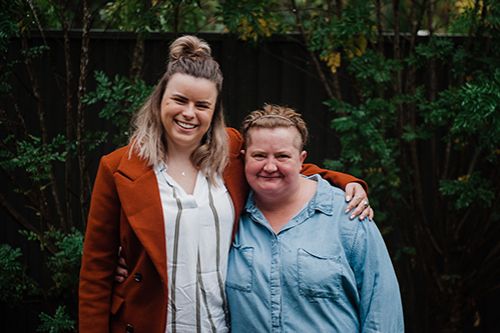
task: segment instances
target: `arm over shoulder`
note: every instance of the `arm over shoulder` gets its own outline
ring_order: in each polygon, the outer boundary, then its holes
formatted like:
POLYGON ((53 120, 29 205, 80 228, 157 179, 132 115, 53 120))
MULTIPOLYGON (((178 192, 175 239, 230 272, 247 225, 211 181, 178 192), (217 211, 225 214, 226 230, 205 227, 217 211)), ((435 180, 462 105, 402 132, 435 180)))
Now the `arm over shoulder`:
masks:
POLYGON ((368 187, 366 182, 351 175, 344 173, 320 168, 313 164, 304 164, 302 168, 301 173, 307 176, 314 174, 318 174, 322 177, 327 180, 333 185, 342 189, 345 190, 347 184, 352 182, 356 182, 362 185, 367 194, 368 192, 368 187))

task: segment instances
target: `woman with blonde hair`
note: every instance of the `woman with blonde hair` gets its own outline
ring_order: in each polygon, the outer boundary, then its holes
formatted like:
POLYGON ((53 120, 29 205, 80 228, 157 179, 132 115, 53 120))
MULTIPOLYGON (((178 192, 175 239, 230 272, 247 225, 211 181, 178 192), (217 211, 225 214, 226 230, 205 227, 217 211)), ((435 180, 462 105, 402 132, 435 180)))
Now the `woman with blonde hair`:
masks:
MULTIPOLYGON (((220 95, 223 78, 219 65, 212 57, 209 45, 196 36, 182 36, 171 44, 167 69, 133 121, 134 130, 128 145, 102 157, 95 180, 84 243, 79 293, 79 328, 81 333, 92 332, 225 332, 229 331, 229 318, 224 287, 228 254, 232 237, 237 230, 239 215, 247 196, 248 186, 245 180, 240 152, 243 140, 237 130, 225 127, 220 95), (113 277, 117 264, 117 250, 120 246, 129 269, 129 277, 122 283, 116 284, 113 277)), ((366 199, 366 193, 360 183, 366 186, 363 182, 349 175, 320 169, 312 165, 304 165, 304 174, 320 173, 337 186, 348 187, 355 198, 351 203, 355 214, 372 214, 371 209, 361 201, 366 199)))

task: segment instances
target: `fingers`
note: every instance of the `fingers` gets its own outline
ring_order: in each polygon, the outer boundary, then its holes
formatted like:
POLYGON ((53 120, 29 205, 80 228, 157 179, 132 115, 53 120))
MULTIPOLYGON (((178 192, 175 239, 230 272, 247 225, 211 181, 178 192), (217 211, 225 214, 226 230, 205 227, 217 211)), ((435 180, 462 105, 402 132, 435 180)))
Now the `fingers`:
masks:
POLYGON ((122 268, 118 266, 117 267, 115 273, 115 274, 114 278, 116 282, 121 283, 127 279, 128 274, 127 270, 122 268))
POLYGON ((125 278, 124 277, 119 275, 115 275, 114 278, 115 282, 120 283, 124 282, 125 280, 125 278))
POLYGON ((346 202, 350 202, 351 200, 354 196, 354 192, 355 186, 357 183, 349 183, 346 185, 345 192, 345 198, 346 202))
POLYGON ((126 266, 124 266, 125 264, 125 260, 122 259, 124 258, 120 258, 120 259, 118 262, 118 266, 116 266, 115 275, 115 281, 119 283, 122 283, 128 276, 128 272, 126 266))
MULTIPOLYGON (((349 183, 346 187, 345 194, 345 198, 348 203, 348 205, 345 212, 347 213, 359 205, 361 201, 365 199, 367 200, 367 195, 365 191, 361 185, 357 183, 349 183)), ((358 212, 354 217, 358 216, 361 212, 358 212)))
MULTIPOLYGON (((361 220, 361 216, 360 216, 365 210, 369 208, 369 206, 366 206, 365 201, 363 200, 357 200, 358 204, 354 207, 354 210, 348 212, 346 212, 350 214, 350 217, 349 217, 351 220, 359 216, 361 220)), ((354 201, 354 198, 353 199, 354 201)))
POLYGON ((367 217, 371 220, 373 219, 374 213, 373 209, 369 206, 364 209, 359 217, 359 220, 363 220, 367 217))
POLYGON ((362 220, 368 216, 371 220, 374 215, 373 209, 369 206, 369 202, 365 191, 362 186, 358 183, 350 183, 346 185, 345 194, 345 198, 348 203, 346 208, 345 213, 351 213, 350 218, 351 220, 359 216, 359 219, 362 220))
POLYGON ((125 272, 128 268, 128 267, 124 258, 123 257, 119 257, 118 263, 118 267, 119 267, 125 270, 125 272))
POLYGON ((115 271, 115 275, 114 280, 119 283, 122 283, 128 276, 128 268, 125 260, 123 257, 119 257, 118 264, 115 271))
MULTIPOLYGON (((354 196, 349 202, 346 208, 345 213, 349 213, 352 209, 357 208, 361 203, 363 199, 362 197, 358 196, 354 196)), ((360 214, 360 212, 359 211, 356 215, 356 216, 360 214)))

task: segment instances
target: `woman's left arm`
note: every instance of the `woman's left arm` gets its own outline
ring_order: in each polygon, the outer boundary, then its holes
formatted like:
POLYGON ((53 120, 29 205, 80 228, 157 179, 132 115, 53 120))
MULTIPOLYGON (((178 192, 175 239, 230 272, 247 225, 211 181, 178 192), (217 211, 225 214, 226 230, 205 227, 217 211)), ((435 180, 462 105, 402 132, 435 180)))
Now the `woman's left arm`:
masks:
POLYGON ((83 252, 79 283, 79 331, 88 333, 109 332, 113 284, 113 276, 117 262, 117 250, 119 245, 120 203, 113 176, 114 168, 110 166, 109 160, 105 155, 100 162, 94 186, 83 247, 83 252))
POLYGON ((304 164, 302 168, 301 173, 307 176, 315 174, 319 174, 322 177, 327 180, 333 185, 342 189, 345 191, 345 198, 348 203, 346 210, 346 213, 351 213, 350 218, 353 219, 358 216, 361 221, 366 217, 373 219, 374 215, 373 209, 369 206, 369 202, 367 194, 368 186, 364 181, 355 177, 345 173, 323 169, 313 164, 304 164))
POLYGON ((357 223, 357 231, 352 239, 349 255, 351 268, 353 269, 359 294, 359 303, 360 332, 365 333, 383 332, 392 333, 404 333, 404 323, 402 307, 398 281, 388 252, 383 239, 377 227, 373 221, 368 221, 365 223, 357 223))

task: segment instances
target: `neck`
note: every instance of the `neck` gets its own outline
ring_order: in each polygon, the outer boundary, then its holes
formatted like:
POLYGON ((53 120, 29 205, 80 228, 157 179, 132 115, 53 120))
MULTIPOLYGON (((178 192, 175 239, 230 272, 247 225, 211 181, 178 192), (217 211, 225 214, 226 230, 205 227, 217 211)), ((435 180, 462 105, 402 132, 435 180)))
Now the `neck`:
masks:
POLYGON ((280 194, 262 195, 254 191, 254 197, 256 205, 262 212, 266 212, 283 211, 287 208, 295 209, 293 208, 301 209, 310 199, 315 192, 316 188, 316 182, 302 177, 301 176, 295 187, 280 194))
POLYGON ((166 157, 167 172, 188 194, 192 194, 196 183, 196 176, 199 169, 191 162, 191 153, 193 152, 187 149, 183 150, 181 147, 174 148, 169 147, 166 157))
POLYGON ((278 233, 294 216, 298 214, 301 210, 313 196, 316 190, 316 182, 308 179, 301 178, 296 187, 292 190, 288 191, 282 196, 262 196, 255 193, 255 200, 256 206, 260 209, 275 232, 278 233))
POLYGON ((167 146, 167 151, 166 156, 167 160, 173 160, 171 159, 180 160, 190 160, 191 154, 195 151, 196 147, 195 148, 187 147, 182 147, 174 145, 171 145, 167 146))
POLYGON ((262 211, 270 212, 273 211, 277 211, 281 210, 285 207, 291 206, 296 202, 297 202, 300 196, 297 189, 293 191, 290 191, 294 193, 285 193, 282 195, 261 195, 255 192, 254 193, 254 197, 256 206, 262 211))

